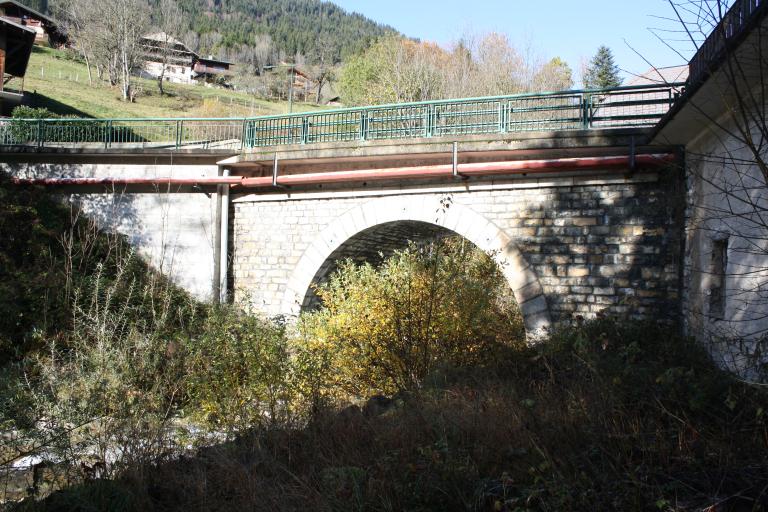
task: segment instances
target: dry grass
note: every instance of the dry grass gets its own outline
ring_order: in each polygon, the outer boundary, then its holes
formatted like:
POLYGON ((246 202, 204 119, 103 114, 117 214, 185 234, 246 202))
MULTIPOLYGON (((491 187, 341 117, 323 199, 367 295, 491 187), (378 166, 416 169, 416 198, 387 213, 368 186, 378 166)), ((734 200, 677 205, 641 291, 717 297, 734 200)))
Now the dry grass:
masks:
POLYGON ((767 430, 764 412, 768 404, 764 390, 749 387, 714 369, 698 347, 653 325, 623 324, 603 320, 565 330, 539 349, 509 354, 493 366, 433 373, 420 396, 399 396, 383 415, 366 415, 354 407, 318 413, 307 426, 251 432, 230 443, 203 449, 193 457, 150 467, 136 468, 119 481, 95 483, 57 494, 39 506, 41 510, 64 510, 79 502, 120 510, 437 510, 546 510, 763 510, 768 504, 767 430))

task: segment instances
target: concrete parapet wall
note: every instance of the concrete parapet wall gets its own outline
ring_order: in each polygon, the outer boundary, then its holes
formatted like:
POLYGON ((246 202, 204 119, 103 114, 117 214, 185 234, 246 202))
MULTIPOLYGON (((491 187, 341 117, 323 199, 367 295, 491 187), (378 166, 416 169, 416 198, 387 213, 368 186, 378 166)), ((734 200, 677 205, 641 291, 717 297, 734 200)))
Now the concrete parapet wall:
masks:
MULTIPOLYGON (((52 193, 60 194, 63 201, 79 205, 85 214, 96 221, 101 228, 123 233, 137 250, 152 266, 170 276, 172 280, 201 300, 211 299, 213 274, 213 253, 216 207, 215 194, 207 195, 202 193, 161 187, 150 190, 129 193, 120 189, 98 191, 90 190, 77 192, 71 189, 52 189, 52 193)), ((109 163, 70 162, 50 163, 30 162, 0 163, 0 171, 19 177, 180 177, 216 176, 219 168, 214 164, 198 162, 184 165, 164 163, 120 163, 114 159, 109 163)))

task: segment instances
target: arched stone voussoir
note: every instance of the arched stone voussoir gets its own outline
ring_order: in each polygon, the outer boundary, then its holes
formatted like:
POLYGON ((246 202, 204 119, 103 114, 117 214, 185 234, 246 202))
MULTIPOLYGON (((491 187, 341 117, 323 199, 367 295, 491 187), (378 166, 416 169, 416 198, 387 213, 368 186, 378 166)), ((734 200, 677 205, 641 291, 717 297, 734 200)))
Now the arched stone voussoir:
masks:
POLYGON ((522 312, 527 332, 530 338, 538 338, 550 327, 551 321, 546 299, 536 274, 519 250, 511 237, 490 221, 467 206, 454 203, 445 208, 437 197, 398 196, 373 199, 344 213, 318 234, 300 258, 289 279, 282 303, 282 311, 288 315, 299 315, 305 295, 318 270, 325 260, 345 242, 362 231, 385 223, 403 221, 417 221, 439 226, 454 232, 470 241, 481 249, 490 253, 499 265, 513 292, 522 312))

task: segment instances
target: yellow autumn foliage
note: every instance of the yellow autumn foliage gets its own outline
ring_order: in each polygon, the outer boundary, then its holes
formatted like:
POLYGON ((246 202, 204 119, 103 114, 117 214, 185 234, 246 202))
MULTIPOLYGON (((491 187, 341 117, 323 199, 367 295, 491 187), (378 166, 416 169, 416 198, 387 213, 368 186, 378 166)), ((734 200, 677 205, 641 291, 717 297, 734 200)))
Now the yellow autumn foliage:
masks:
POLYGON ((365 397, 377 393, 391 394, 400 391, 417 389, 426 375, 440 366, 459 366, 480 364, 490 359, 500 345, 524 343, 525 336, 521 315, 501 271, 491 257, 464 239, 451 237, 420 246, 413 244, 384 261, 379 267, 345 261, 327 283, 316 290, 323 302, 322 310, 302 316, 296 350, 299 371, 304 371, 303 392, 316 398, 323 396, 336 399, 365 397))

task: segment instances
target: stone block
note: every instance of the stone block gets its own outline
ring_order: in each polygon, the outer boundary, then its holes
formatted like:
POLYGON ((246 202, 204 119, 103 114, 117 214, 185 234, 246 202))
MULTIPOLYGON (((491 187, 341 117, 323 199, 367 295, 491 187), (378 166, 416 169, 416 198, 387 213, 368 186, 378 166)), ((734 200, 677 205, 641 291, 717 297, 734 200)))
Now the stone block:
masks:
POLYGON ((590 269, 587 267, 569 267, 567 270, 567 275, 570 277, 582 277, 590 275, 590 269))

